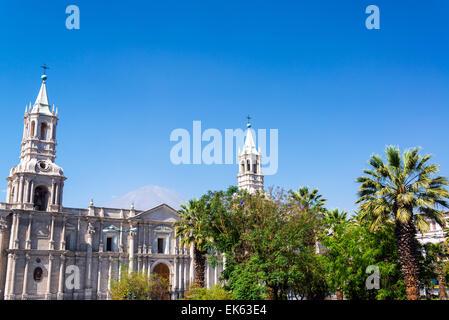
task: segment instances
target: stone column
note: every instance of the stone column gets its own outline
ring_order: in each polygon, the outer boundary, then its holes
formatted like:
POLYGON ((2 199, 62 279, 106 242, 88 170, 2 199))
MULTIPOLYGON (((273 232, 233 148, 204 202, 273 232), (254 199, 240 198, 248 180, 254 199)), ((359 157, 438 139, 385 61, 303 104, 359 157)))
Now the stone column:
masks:
POLYGON ((19 184, 18 197, 18 201, 20 204, 22 208, 23 200, 23 181, 24 183, 23 177, 20 177, 19 184))
POLYGON ((29 250, 31 249, 31 243, 32 245, 31 238, 32 220, 33 218, 32 213, 29 213, 28 227, 27 228, 26 241, 25 248, 29 250))
POLYGON ((103 221, 104 220, 100 219, 99 226, 99 251, 100 253, 104 251, 103 236, 103 221))
POLYGON ((210 265, 208 261, 206 259, 206 286, 204 287, 209 288, 210 288, 210 265))
POLYGON ((108 270, 108 284, 107 299, 110 300, 111 298, 110 292, 111 288, 112 274, 112 264, 113 260, 112 256, 109 256, 108 263, 109 263, 108 270))
MULTIPOLYGON (((189 281, 190 279, 190 286, 195 281, 195 277, 194 266, 193 258, 191 258, 190 261, 189 270, 190 276, 189 281)), ((189 247, 190 257, 193 257, 193 244, 189 247)))
POLYGON ((182 289, 184 292, 183 294, 185 294, 185 292, 189 287, 190 283, 189 275, 190 277, 189 268, 189 260, 188 258, 184 258, 184 280, 182 284, 182 289))
POLYGON ((153 254, 153 231, 151 225, 149 225, 148 228, 148 252, 149 254, 153 254))
POLYGON ((34 206, 34 199, 35 189, 35 185, 34 181, 31 181, 30 201, 28 202, 33 203, 33 208, 34 206))
POLYGON ((92 272, 92 242, 95 231, 93 224, 90 222, 88 223, 87 236, 87 246, 86 267, 85 292, 85 300, 90 300, 92 295, 92 288, 91 284, 92 272))
POLYGON ((14 226, 14 236, 13 234, 14 240, 12 248, 17 249, 19 249, 19 239, 18 237, 20 225, 20 218, 18 213, 16 211, 14 214, 14 221, 15 219, 14 226))
POLYGON ((25 184, 24 195, 23 202, 25 203, 29 203, 29 199, 28 201, 29 195, 29 180, 25 180, 25 184))
POLYGON ((29 254, 27 253, 25 256, 25 267, 23 277, 22 297, 23 300, 26 300, 27 296, 27 288, 29 268, 29 263, 31 258, 29 254))
POLYGON ((55 205, 56 195, 56 185, 54 179, 52 179, 52 185, 51 189, 52 187, 51 198, 51 205, 55 205))
POLYGON ((12 202, 10 198, 11 198, 11 193, 12 185, 10 181, 8 181, 7 188, 6 201, 7 203, 11 203, 12 202))
POLYGON ((19 197, 19 181, 16 180, 14 183, 15 187, 14 202, 14 203, 18 203, 19 197))
POLYGON ((123 252, 123 225, 121 222, 120 224, 119 241, 119 251, 120 253, 123 252))
POLYGON ((13 212, 12 218, 10 231, 9 236, 9 242, 8 249, 14 249, 14 238, 16 221, 16 217, 14 213, 13 212))
MULTIPOLYGON (((178 258, 176 255, 174 258, 174 263, 173 270, 174 268, 173 286, 173 292, 176 300, 178 298, 177 295, 179 287, 178 282, 180 278, 179 275, 179 265, 178 258)), ((177 249, 176 250, 177 252, 177 249)))
POLYGON ((47 284, 46 292, 45 297, 46 300, 51 300, 52 295, 51 294, 51 282, 52 276, 53 262, 54 258, 53 254, 50 254, 49 257, 48 271, 47 284))
POLYGON ((146 255, 143 255, 142 260, 143 260, 142 264, 143 262, 143 272, 142 270, 143 274, 144 274, 148 275, 147 266, 147 261, 148 259, 146 255))
POLYGON ((59 205, 59 184, 55 184, 55 189, 53 197, 54 199, 54 203, 55 205, 59 205))
MULTIPOLYGON (((137 226, 137 253, 140 254, 142 253, 142 227, 141 223, 138 223, 137 226)), ((140 271, 140 267, 138 267, 139 272, 140 271)))
POLYGON ((119 254, 117 265, 118 279, 120 282, 121 278, 121 269, 122 261, 123 257, 119 254))
POLYGON ((215 271, 214 278, 214 285, 218 284, 219 273, 218 275, 219 266, 218 263, 216 266, 215 264, 214 273, 215 271))
POLYGON ((63 300, 64 298, 64 290, 65 270, 65 264, 66 258, 64 254, 61 254, 60 259, 59 277, 57 299, 59 300, 63 300))
POLYGON ((60 250, 66 250, 65 233, 66 235, 66 226, 67 218, 65 217, 63 217, 62 223, 62 227, 60 243, 60 250))
POLYGON ((15 279, 15 275, 16 261, 17 257, 15 253, 9 253, 8 256, 8 263, 6 279, 5 298, 7 300, 11 300, 15 299, 14 289, 15 279))
POLYGON ((4 300, 5 275, 5 271, 7 260, 7 255, 5 254, 5 250, 7 247, 7 240, 8 225, 4 216, 0 217, 0 300, 4 300))
POLYGON ((98 258, 98 262, 97 279, 97 300, 101 300, 102 298, 101 284, 102 280, 102 263, 103 259, 101 255, 99 255, 98 258))
MULTIPOLYGON (((134 269, 135 262, 134 259, 134 241, 136 234, 136 232, 134 231, 130 231, 128 239, 128 244, 129 262, 129 273, 130 273, 135 270, 134 269)), ((132 227, 132 226, 133 225, 129 226, 132 227)))
POLYGON ((137 268, 139 274, 140 273, 142 272, 142 257, 140 254, 138 257, 138 264, 137 268))
POLYGON ((81 247, 80 244, 80 235, 81 221, 79 217, 77 223, 76 239, 75 250, 77 251, 81 251, 80 248, 81 247))
POLYGON ((63 190, 64 182, 60 182, 62 183, 57 184, 57 205, 62 206, 63 200, 63 190))
POLYGON ((55 219, 54 215, 52 215, 51 220, 50 233, 49 250, 53 250, 55 249, 54 240, 54 229, 55 219))

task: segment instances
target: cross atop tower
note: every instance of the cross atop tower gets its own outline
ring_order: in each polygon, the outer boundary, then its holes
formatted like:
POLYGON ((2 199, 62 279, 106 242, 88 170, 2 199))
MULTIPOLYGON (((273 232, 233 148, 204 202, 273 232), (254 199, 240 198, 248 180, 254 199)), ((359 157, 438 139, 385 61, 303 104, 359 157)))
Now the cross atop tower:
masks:
POLYGON ((45 63, 44 65, 40 67, 43 69, 44 75, 46 75, 46 70, 49 69, 50 69, 45 63))

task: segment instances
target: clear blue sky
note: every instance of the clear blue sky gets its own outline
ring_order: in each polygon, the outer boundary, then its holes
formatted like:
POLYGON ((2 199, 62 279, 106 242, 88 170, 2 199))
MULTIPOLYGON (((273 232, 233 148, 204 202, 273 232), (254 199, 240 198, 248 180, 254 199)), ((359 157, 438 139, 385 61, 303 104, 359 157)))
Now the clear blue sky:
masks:
MULTIPOLYGON (((68 178, 65 187, 64 206, 86 207, 91 197, 100 205, 133 189, 150 184, 173 188, 187 198, 200 195, 208 189, 221 189, 236 183, 237 166, 231 165, 173 166, 168 157, 173 143, 169 141, 170 132, 177 127, 191 130, 193 120, 201 120, 204 128, 220 129, 244 127, 246 114, 251 114, 255 128, 279 129, 279 169, 277 175, 266 177, 265 184, 293 188, 305 185, 319 188, 331 207, 353 210, 357 190, 356 177, 360 175, 372 153, 383 153, 386 144, 394 144, 404 148, 421 146, 424 153, 432 153, 444 176, 449 176, 449 25, 447 21, 449 2, 444 0, 414 1, 252 1, 248 0, 212 1, 21 1, 0 2, 0 82, 1 104, 0 126, 1 138, 0 176, 7 178, 10 168, 18 163, 25 104, 35 99, 40 85, 41 65, 46 62, 50 66, 48 84, 49 101, 59 107, 57 163, 63 167, 68 178), (365 25, 365 7, 371 4, 379 5, 381 13, 381 30, 366 30, 365 25), (71 4, 79 5, 81 13, 81 30, 65 29, 65 7, 71 4)), ((6 181, 1 180, 0 189, 6 189, 6 181)))

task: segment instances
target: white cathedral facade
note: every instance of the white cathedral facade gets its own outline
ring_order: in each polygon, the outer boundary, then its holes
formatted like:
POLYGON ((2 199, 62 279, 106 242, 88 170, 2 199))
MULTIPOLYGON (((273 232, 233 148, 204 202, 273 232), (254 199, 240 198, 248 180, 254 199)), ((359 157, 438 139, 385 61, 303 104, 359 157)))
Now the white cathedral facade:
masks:
MULTIPOLYGON (((130 269, 148 274, 157 273, 169 279, 171 299, 181 298, 194 280, 193 257, 192 248, 180 246, 172 224, 179 219, 178 212, 166 204, 144 211, 135 210, 133 206, 128 209, 96 207, 92 201, 87 209, 69 208, 63 206, 63 196, 65 177, 62 168, 56 165, 56 130, 58 122, 58 110, 50 107, 46 87, 47 76, 43 74, 41 87, 34 105, 27 106, 24 117, 24 128, 21 146, 20 163, 9 172, 6 202, 0 202, 0 299, 11 300, 42 299, 50 300, 55 299, 110 299, 110 280, 120 277, 124 265, 130 269), (67 285, 68 278, 76 268, 79 272, 80 278, 77 285, 67 285)), ((249 125, 243 150, 239 154, 238 186, 251 192, 263 189, 263 176, 261 172, 261 151, 257 151, 249 125)), ((219 265, 214 268, 206 263, 206 285, 210 287, 218 282, 224 265, 219 265)))

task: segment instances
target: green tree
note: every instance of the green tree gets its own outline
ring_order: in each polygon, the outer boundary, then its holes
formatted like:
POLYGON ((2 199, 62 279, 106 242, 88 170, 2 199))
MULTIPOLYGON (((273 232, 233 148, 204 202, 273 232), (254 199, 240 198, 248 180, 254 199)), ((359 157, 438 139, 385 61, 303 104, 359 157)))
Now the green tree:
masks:
POLYGON ((116 278, 111 280, 111 286, 110 293, 112 300, 127 300, 131 298, 133 300, 165 300, 169 293, 169 285, 168 280, 156 274, 148 276, 143 273, 139 273, 135 271, 129 273, 128 268, 124 267, 121 271, 121 275, 120 279, 116 278))
POLYGON ((200 287, 197 285, 192 286, 186 293, 184 300, 232 300, 233 296, 232 292, 225 290, 221 284, 218 284, 213 286, 213 287, 209 289, 200 287))
MULTIPOLYGON (((286 299, 289 293, 303 295, 310 299, 323 298, 326 293, 325 282, 323 278, 323 273, 317 272, 320 263, 316 253, 316 239, 322 224, 322 218, 302 202, 281 190, 251 194, 233 189, 229 189, 224 192, 215 192, 206 204, 213 216, 211 227, 214 249, 225 254, 226 258, 226 266, 223 276, 228 282, 228 286, 234 293, 234 299, 286 299)), ((312 198, 318 198, 317 192, 312 198)))
POLYGON ((325 247, 325 256, 327 267, 329 289, 333 292, 337 292, 337 299, 343 299, 343 294, 349 299, 357 300, 376 299, 405 299, 405 290, 402 277, 397 259, 397 252, 392 224, 386 224, 375 232, 371 232, 367 223, 360 223, 355 219, 335 220, 333 216, 327 215, 325 221, 328 228, 322 240, 325 247), (366 268, 371 265, 379 267, 380 277, 380 289, 367 290, 365 284, 367 277, 366 268))
POLYGON ((367 175, 356 179, 360 183, 358 204, 362 213, 363 220, 369 221, 373 231, 389 222, 394 222, 395 227, 394 231, 397 248, 408 299, 415 300, 420 299, 419 288, 419 266, 417 246, 415 237, 417 228, 424 232, 428 230, 428 222, 426 218, 436 221, 439 225, 443 225, 443 216, 442 207, 448 207, 447 199, 449 194, 446 188, 449 180, 440 176, 433 177, 440 170, 437 165, 427 164, 431 157, 430 155, 420 156, 418 148, 406 150, 401 157, 399 149, 389 145, 386 149, 387 162, 385 163, 379 155, 373 155, 369 161, 372 168, 363 172, 367 175))

